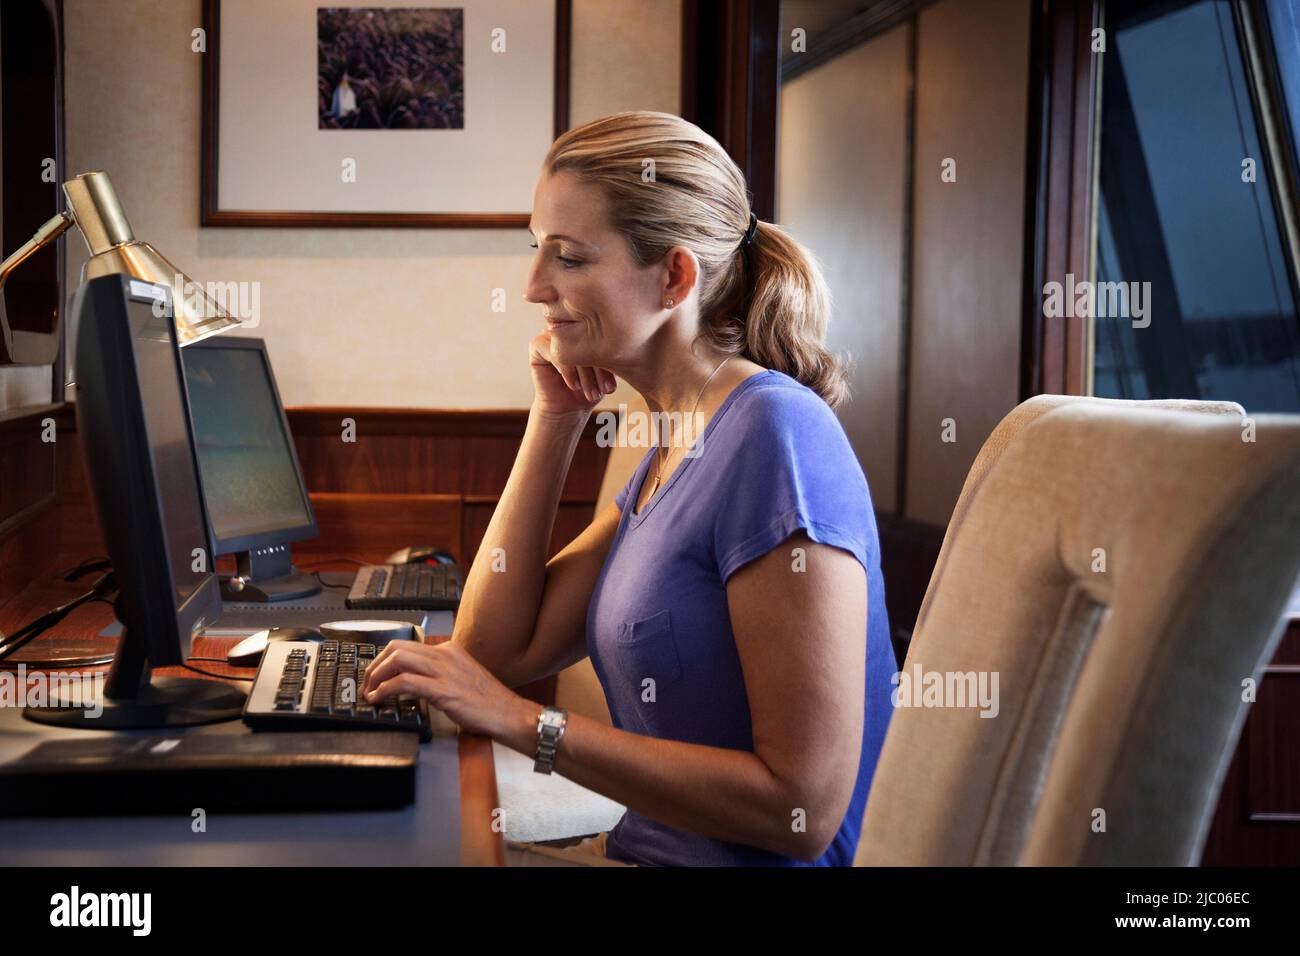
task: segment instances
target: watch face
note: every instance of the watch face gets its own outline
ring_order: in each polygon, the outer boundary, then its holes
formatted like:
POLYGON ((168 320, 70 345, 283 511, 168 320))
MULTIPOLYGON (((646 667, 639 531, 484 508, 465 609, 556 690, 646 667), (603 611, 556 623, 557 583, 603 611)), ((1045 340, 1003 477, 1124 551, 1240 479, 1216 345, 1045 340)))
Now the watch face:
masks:
POLYGON ((545 711, 541 718, 543 724, 552 727, 559 727, 563 721, 562 716, 559 712, 545 711))

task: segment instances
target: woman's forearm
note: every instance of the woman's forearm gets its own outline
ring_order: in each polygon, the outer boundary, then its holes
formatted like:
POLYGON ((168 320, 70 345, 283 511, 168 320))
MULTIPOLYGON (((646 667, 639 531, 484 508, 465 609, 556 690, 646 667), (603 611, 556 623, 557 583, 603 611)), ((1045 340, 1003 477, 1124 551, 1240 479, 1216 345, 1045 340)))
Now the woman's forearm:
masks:
MULTIPOLYGON (((819 801, 824 788, 806 785, 806 781, 780 780, 756 753, 657 738, 622 731, 581 715, 570 714, 554 768, 563 776, 661 823, 711 838, 755 846, 798 859, 814 860, 826 850, 848 808, 823 806, 819 801)), ((511 713, 502 715, 500 726, 491 736, 530 758, 536 753, 538 705, 520 697, 511 713)))
POLYGON ((510 475, 466 579, 452 637, 480 661, 497 675, 525 652, 531 639, 545 584, 547 552, 557 509, 571 461, 589 413, 549 417, 531 410, 521 446, 510 475))

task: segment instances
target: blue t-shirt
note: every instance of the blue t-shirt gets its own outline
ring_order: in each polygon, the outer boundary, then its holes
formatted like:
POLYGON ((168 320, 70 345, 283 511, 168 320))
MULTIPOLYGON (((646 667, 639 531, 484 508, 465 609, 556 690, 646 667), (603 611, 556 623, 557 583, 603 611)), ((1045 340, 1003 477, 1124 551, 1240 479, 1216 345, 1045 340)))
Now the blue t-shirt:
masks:
MULTIPOLYGON (((851 552, 862 565, 868 586, 864 731, 860 743, 860 764, 851 803, 834 839, 816 865, 852 865, 870 782, 892 710, 890 677, 896 669, 888 628, 874 514, 864 473, 834 413, 816 393, 783 373, 767 370, 736 385, 707 425, 692 456, 683 460, 638 515, 632 509, 655 453, 653 448, 616 500, 622 518, 594 591, 587 619, 587 647, 617 728, 649 736, 753 752, 748 696, 728 612, 726 582, 735 571, 774 548, 802 528, 812 540, 851 552)), ((754 847, 706 838, 628 811, 613 829, 606 845, 610 858, 645 865, 800 865, 800 861, 754 847)))

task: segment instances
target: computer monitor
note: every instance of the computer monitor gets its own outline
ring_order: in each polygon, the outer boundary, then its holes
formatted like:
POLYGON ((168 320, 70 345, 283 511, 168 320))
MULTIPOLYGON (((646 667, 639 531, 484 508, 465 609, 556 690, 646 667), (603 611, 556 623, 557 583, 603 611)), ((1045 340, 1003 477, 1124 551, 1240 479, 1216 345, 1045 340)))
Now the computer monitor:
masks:
POLYGON ((89 280, 76 292, 71 311, 77 318, 76 411, 85 469, 118 590, 115 611, 124 628, 101 699, 89 700, 79 685, 74 697, 51 701, 51 706, 26 708, 26 716, 36 721, 90 729, 159 728, 237 719, 246 697, 242 692, 218 681, 150 676, 153 667, 180 665, 190 656, 192 636, 221 614, 221 599, 207 542, 170 295, 168 288, 115 274, 89 280))
POLYGON ((236 554, 236 575, 221 577, 223 598, 236 601, 277 601, 304 597, 321 591, 317 579, 296 571, 292 564, 289 543, 318 536, 315 520, 263 339, 248 337, 210 338, 183 349, 182 354, 200 473, 214 554, 236 554))

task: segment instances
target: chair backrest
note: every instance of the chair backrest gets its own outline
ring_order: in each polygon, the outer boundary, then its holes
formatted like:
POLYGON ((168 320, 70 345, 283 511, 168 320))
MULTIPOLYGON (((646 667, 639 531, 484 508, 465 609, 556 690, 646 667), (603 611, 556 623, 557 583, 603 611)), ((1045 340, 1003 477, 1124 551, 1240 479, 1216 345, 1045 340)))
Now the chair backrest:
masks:
POLYGON ((873 781, 857 858, 863 864, 972 864, 1195 861, 1245 709, 1241 681, 1258 675, 1280 636, 1279 617, 1300 568, 1300 418, 1262 415, 1250 423, 1237 405, 1204 403, 1146 403, 1042 396, 1015 409, 984 446, 958 501, 900 678, 898 706, 873 781), (984 690, 985 707, 954 706, 984 690))
POLYGON ((936 564, 920 609, 914 631, 920 628, 927 614, 932 591, 944 565, 950 537, 959 525, 976 492, 990 470, 1008 446, 1023 429, 1048 412, 1063 405, 1091 404, 1106 407, 1139 407, 1235 416, 1240 419, 1245 416, 1244 408, 1239 403, 1192 400, 1161 400, 1131 401, 1056 394, 1042 394, 1031 398, 1017 406, 1002 419, 983 444, 968 473, 950 519, 936 564))

